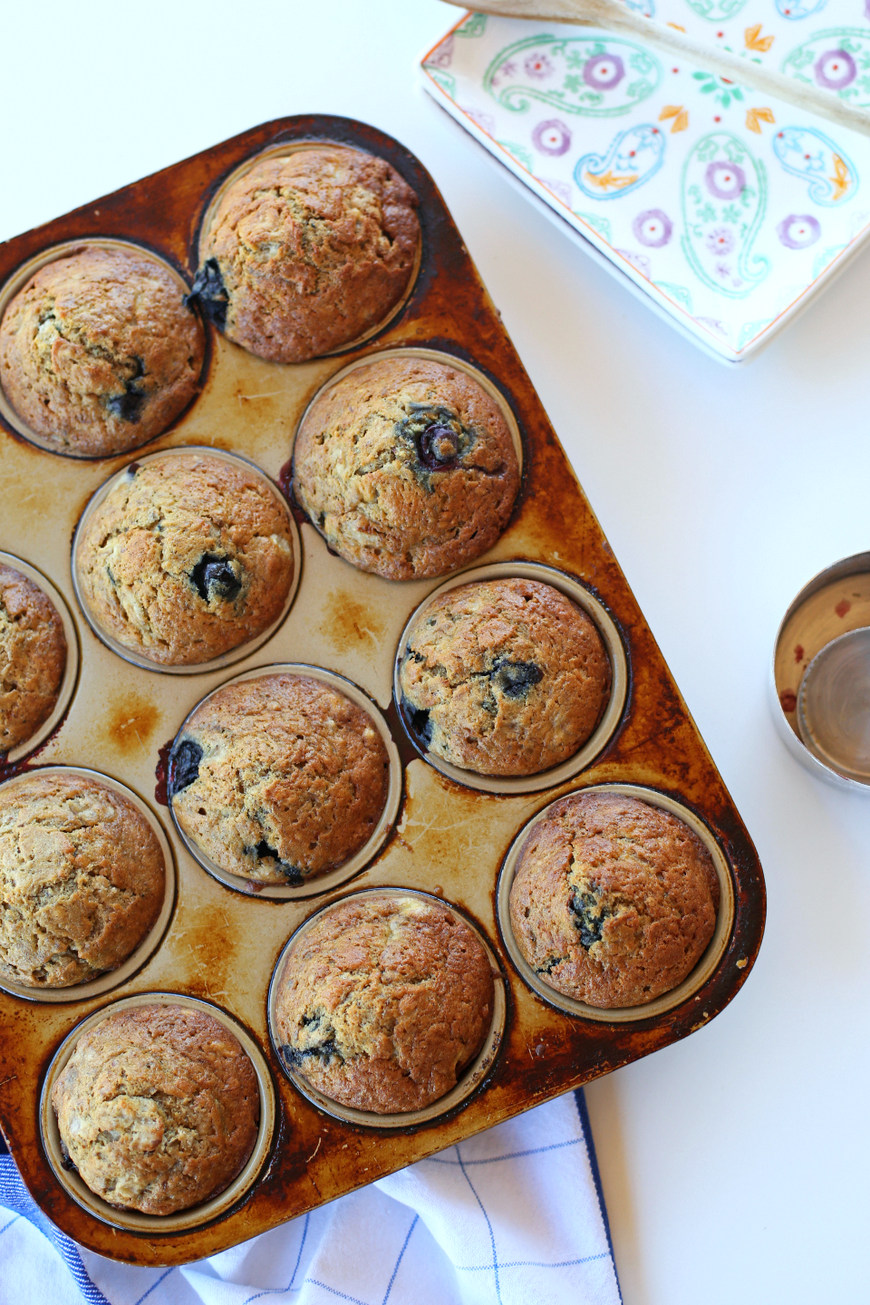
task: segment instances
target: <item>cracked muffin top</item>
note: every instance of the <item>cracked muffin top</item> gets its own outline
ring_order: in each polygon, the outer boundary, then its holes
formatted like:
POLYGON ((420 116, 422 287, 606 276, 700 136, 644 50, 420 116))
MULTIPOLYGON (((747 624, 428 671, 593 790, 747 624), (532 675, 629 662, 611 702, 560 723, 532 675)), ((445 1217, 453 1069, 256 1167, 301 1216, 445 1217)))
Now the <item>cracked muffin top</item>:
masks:
POLYGON ((381 323, 403 296, 414 269, 419 241, 416 194, 386 161, 355 149, 331 144, 302 148, 285 156, 263 158, 225 189, 203 238, 200 265, 190 296, 199 300, 205 313, 230 339, 262 358, 283 363, 302 362, 348 345, 381 323))
POLYGON ((13 408, 30 428, 58 451, 87 456, 108 456, 139 447, 165 430, 197 393, 204 354, 204 332, 198 316, 185 304, 182 288, 170 268, 146 253, 125 247, 91 246, 43 265, 9 304, 0 325, 0 382, 13 408))
POLYGON ((473 930, 441 904, 398 894, 391 896, 359 896, 346 899, 317 918, 291 949, 277 985, 274 1032, 285 1064, 327 1096, 344 1105, 385 1114, 421 1110, 454 1088, 480 1049, 492 1022, 493 978, 487 954, 473 930))
POLYGON ((367 843, 381 815, 387 798, 389 759, 384 742, 369 714, 335 689, 315 678, 279 672, 226 685, 216 691, 193 713, 169 754, 168 787, 173 813, 181 828, 204 853, 224 871, 256 882, 297 886, 348 861, 367 843))
POLYGON ((230 1029, 206 1011, 181 1006, 156 1004, 125 1009, 110 1014, 79 1037, 71 1057, 55 1082, 51 1097, 66 1162, 95 1194, 114 1206, 163 1216, 201 1203, 223 1191, 241 1171, 253 1151, 259 1128, 259 1096, 256 1074, 250 1059, 230 1029))
POLYGON ((66 666, 67 647, 61 619, 53 603, 39 586, 16 569, 0 563, 0 759, 31 737, 50 716, 56 705, 66 666))
POLYGON ((460 768, 489 776, 522 776, 546 771, 576 753, 593 733, 608 699, 612 677, 609 660, 598 629, 585 612, 553 586, 515 577, 457 586, 423 605, 410 627, 399 665, 400 704, 406 724, 421 748, 460 768))
POLYGON ((644 1004, 679 985, 698 963, 714 932, 719 904, 719 884, 712 858, 696 834, 677 816, 631 796, 590 791, 562 798, 535 824, 522 848, 510 894, 510 922, 521 953, 540 979, 558 992, 598 1008, 617 1008, 644 1004))
POLYGON ((192 452, 157 456, 130 466, 84 523, 76 542, 76 571, 81 601, 98 628, 124 647, 160 665, 196 665, 213 659, 262 634, 281 614, 293 580, 294 560, 289 511, 267 480, 253 469, 208 453, 192 452))
POLYGON ((293 484, 295 497, 334 551, 357 567, 395 581, 440 576, 475 559, 494 544, 506 527, 520 484, 519 462, 511 434, 499 405, 469 373, 431 359, 394 354, 353 369, 318 395, 304 416, 294 445, 293 484))
POLYGON ((129 799, 93 778, 47 769, 30 772, 25 779, 0 787, 0 973, 8 981, 40 988, 59 988, 81 983, 120 966, 144 939, 160 914, 165 892, 165 869, 162 849, 147 819, 129 799))

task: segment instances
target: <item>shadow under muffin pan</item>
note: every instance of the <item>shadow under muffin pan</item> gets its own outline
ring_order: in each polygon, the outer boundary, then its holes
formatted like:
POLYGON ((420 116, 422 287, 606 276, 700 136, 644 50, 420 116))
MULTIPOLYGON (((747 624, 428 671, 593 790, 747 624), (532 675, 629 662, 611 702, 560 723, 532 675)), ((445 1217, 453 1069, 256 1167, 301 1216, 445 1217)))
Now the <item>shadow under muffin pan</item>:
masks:
POLYGON ((243 659, 267 642, 283 623, 295 599, 301 574, 302 552, 298 529, 286 499, 280 489, 263 470, 248 458, 240 454, 208 446, 182 445, 157 451, 133 459, 101 485, 88 502, 77 524, 73 540, 71 562, 73 588, 82 614, 93 632, 103 643, 121 658, 147 670, 173 675, 192 675, 221 669, 243 659), (267 488, 286 516, 293 550, 293 572, 286 599, 279 615, 268 627, 255 636, 204 663, 175 665, 154 661, 121 643, 101 626, 88 608, 81 591, 78 552, 85 528, 94 512, 100 507, 112 490, 128 476, 130 468, 143 466, 151 461, 190 454, 219 459, 253 474, 267 488))
POLYGON ((79 643, 77 631, 67 603, 50 580, 36 568, 13 554, 0 551, 0 565, 5 565, 21 573, 41 590, 53 605, 60 619, 66 644, 66 664, 54 708, 40 727, 29 737, 4 755, 0 751, 0 763, 14 764, 31 753, 52 734, 64 717, 73 697, 79 675, 79 643))
MULTIPOLYGON (((21 265, 0 288, 0 322, 13 298, 21 291, 37 271, 48 264, 90 248, 115 249, 132 252, 138 257, 154 262, 168 272, 178 284, 183 297, 190 293, 190 286, 171 263, 148 248, 133 241, 110 237, 95 236, 89 238, 63 242, 42 250, 21 265)), ((131 454, 137 449, 155 441, 178 423, 184 415, 183 410, 163 431, 149 436, 138 445, 131 445, 120 453, 84 453, 71 449, 61 449, 49 439, 33 430, 13 406, 0 384, 0 416, 23 437, 41 449, 54 455, 88 462, 101 461, 131 454)), ((201 384, 209 363, 209 352, 206 348, 199 380, 201 384)), ((188 408, 197 400, 195 396, 188 408)))
POLYGON ((101 1221, 113 1227, 141 1234, 169 1234, 200 1226, 226 1213, 242 1200, 257 1178, 269 1153, 276 1122, 276 1104, 274 1086, 266 1061, 256 1041, 238 1021, 214 1004, 179 993, 151 992, 125 998, 97 1010, 70 1031, 57 1049, 46 1071, 39 1102, 39 1116, 43 1149, 56 1179, 77 1204, 101 1221), (205 1202, 167 1215, 148 1215, 135 1210, 114 1207, 92 1191, 65 1161, 55 1112, 50 1100, 54 1084, 69 1060, 80 1037, 110 1015, 120 1011, 150 1005, 175 1005, 202 1011, 212 1016, 233 1034, 252 1063, 257 1078, 260 1116, 257 1139, 250 1157, 239 1174, 224 1190, 205 1202))
POLYGON ((679 984, 648 1003, 621 1007, 596 1007, 570 997, 547 984, 526 961, 516 941, 510 917, 509 900, 520 854, 531 831, 549 812, 554 802, 542 809, 520 830, 507 852, 499 875, 497 891, 497 915, 499 928, 512 963, 525 983, 548 1003, 570 1015, 611 1023, 627 1023, 663 1015, 694 995, 710 977, 721 961, 732 931, 735 907, 734 890, 728 862, 708 826, 684 805, 666 794, 632 784, 601 784, 582 789, 578 793, 616 794, 637 799, 674 815, 695 833, 711 856, 719 884, 719 904, 713 934, 703 954, 689 975, 679 984))
MULTIPOLYGON (((333 146, 347 148, 348 142, 326 137, 320 139, 281 144, 261 151, 247 158, 220 181, 210 199, 200 221, 197 246, 199 267, 203 265, 204 246, 216 211, 228 189, 259 164, 267 160, 284 158, 292 154, 333 146)), ((396 302, 381 319, 360 335, 317 357, 337 356, 359 347, 380 333, 403 311, 414 291, 421 266, 422 232, 418 239, 416 253, 405 290, 396 302)), ((294 366, 299 364, 283 364, 289 366, 294 366)))
POLYGON ((416 1128, 433 1122, 463 1105, 487 1079, 498 1054, 504 1033, 506 1017, 506 1002, 504 978, 491 945, 476 924, 449 902, 427 893, 407 889, 373 888, 341 898, 324 906, 304 922, 287 941, 277 960, 268 992, 268 1021, 270 1038, 277 1061, 295 1088, 322 1112, 351 1124, 376 1129, 416 1128), (493 1008, 490 1027, 478 1052, 453 1089, 423 1109, 397 1113, 367 1111, 342 1104, 311 1085, 303 1074, 288 1066, 281 1051, 276 1019, 277 991, 285 968, 293 950, 304 938, 309 929, 327 913, 357 898, 370 899, 413 898, 426 903, 436 903, 473 931, 489 959, 493 982, 493 1008))
POLYGON ((523 483, 504 533, 470 570, 431 580, 394 582, 359 570, 329 551, 314 525, 294 513, 299 592, 262 649, 255 640, 197 668, 134 661, 126 649, 112 649, 80 614, 69 551, 82 512, 110 473, 144 457, 119 455, 111 461, 47 456, 0 411, 0 548, 29 559, 61 591, 79 639, 79 680, 64 718, 40 746, 39 763, 92 767, 161 805, 165 802, 165 756, 182 720, 227 677, 291 666, 310 674, 322 667, 358 685, 373 720, 386 722, 401 759, 396 810, 383 841, 343 889, 318 878, 278 899, 207 873, 157 805, 176 868, 178 895, 161 943, 132 978, 104 977, 110 996, 68 989, 61 1001, 0 993, 0 1123, 11 1154, 40 1209, 65 1233, 97 1254, 139 1265, 183 1264, 225 1250, 691 1034, 729 1005, 750 972, 761 942, 765 912, 764 881, 755 849, 437 187, 419 160, 391 136, 361 122, 316 113, 264 123, 0 245, 0 287, 36 258, 110 236, 153 251, 193 282, 200 220, 217 188, 263 155, 321 143, 350 146, 384 158, 419 195, 420 269, 406 300, 369 343, 301 364, 276 364, 250 354, 205 322, 207 370, 201 392, 155 447, 241 459, 283 486, 290 471, 294 434, 310 400, 343 367, 401 349, 422 352, 473 374, 511 414, 522 437, 523 483), (674 793, 717 838, 733 879, 734 925, 719 961, 699 988, 666 1013, 617 1024, 568 1014, 529 988, 512 962, 496 916, 497 879, 506 851, 537 811, 579 784, 626 783, 674 793), (403 1117, 388 1127, 340 1119, 299 1092, 276 1061, 267 1019, 267 995, 279 952, 315 909, 352 889, 428 893, 455 906, 486 938, 500 971, 506 1014, 498 1052, 466 1100, 416 1127, 403 1117), (274 1144, 248 1191, 231 1205, 193 1212, 183 1228, 160 1217, 136 1229, 113 1209, 96 1211, 69 1192, 67 1175, 47 1160, 39 1119, 46 1067, 70 1033, 114 998, 156 999, 205 999, 230 1013, 259 1047, 275 1097, 274 1144), (628 692, 608 740, 572 775, 550 770, 522 788, 490 791, 465 772, 450 778, 408 741, 392 696, 398 638, 414 609, 442 583, 467 584, 493 564, 562 587, 570 578, 601 603, 618 634, 610 652, 615 680, 623 662, 628 692))
POLYGON ((453 576, 433 590, 411 615, 402 632, 396 653, 393 675, 394 703, 408 739, 424 761, 453 782, 488 793, 509 795, 530 793, 553 787, 573 778, 591 763, 606 746, 616 730, 625 706, 628 690, 628 664, 622 640, 616 624, 602 603, 577 579, 551 567, 537 563, 508 561, 475 568, 453 576), (511 578, 526 579, 549 585, 558 590, 589 616, 602 639, 611 668, 611 687, 604 710, 591 735, 578 751, 557 766, 536 774, 517 776, 494 776, 463 769, 426 750, 422 745, 405 712, 400 681, 400 668, 412 625, 431 603, 450 591, 467 585, 511 578))
POLYGON ((389 836, 399 811, 402 794, 402 770, 398 752, 388 726, 376 704, 356 685, 345 677, 320 667, 297 663, 283 663, 258 667, 224 682, 194 706, 177 731, 172 747, 181 739, 192 717, 215 695, 230 685, 281 674, 304 677, 316 680, 337 691, 367 714, 385 746, 389 762, 388 786, 384 807, 370 837, 357 853, 342 864, 321 874, 309 876, 299 885, 283 885, 249 879, 231 873, 211 859, 180 825, 170 796, 169 808, 177 833, 200 866, 226 886, 238 892, 269 900, 303 899, 323 894, 341 885, 360 871, 374 858, 389 836))
POLYGON ((17 983, 0 977, 0 989, 31 1002, 56 1004, 86 1001, 113 989, 128 981, 145 965, 161 944, 170 922, 175 904, 177 889, 175 860, 164 829, 147 803, 128 787, 110 776, 90 768, 73 766, 52 766, 26 771, 2 783, 4 793, 26 782, 34 774, 62 773, 93 780, 118 793, 132 803, 147 821, 157 840, 163 856, 165 880, 164 898, 158 917, 138 946, 121 965, 85 982, 66 987, 44 988, 17 983))

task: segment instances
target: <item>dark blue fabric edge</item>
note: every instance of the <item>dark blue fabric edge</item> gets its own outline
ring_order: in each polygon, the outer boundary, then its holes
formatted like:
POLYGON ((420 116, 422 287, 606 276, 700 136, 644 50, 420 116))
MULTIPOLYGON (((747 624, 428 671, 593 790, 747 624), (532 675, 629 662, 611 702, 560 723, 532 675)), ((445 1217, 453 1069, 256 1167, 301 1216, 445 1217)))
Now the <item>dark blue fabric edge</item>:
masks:
POLYGON ((583 1088, 574 1089, 573 1095, 580 1120, 586 1139, 591 1171, 601 1213, 610 1254, 613 1265, 616 1284, 620 1303, 624 1305, 608 1215, 603 1189, 588 1109, 583 1088))

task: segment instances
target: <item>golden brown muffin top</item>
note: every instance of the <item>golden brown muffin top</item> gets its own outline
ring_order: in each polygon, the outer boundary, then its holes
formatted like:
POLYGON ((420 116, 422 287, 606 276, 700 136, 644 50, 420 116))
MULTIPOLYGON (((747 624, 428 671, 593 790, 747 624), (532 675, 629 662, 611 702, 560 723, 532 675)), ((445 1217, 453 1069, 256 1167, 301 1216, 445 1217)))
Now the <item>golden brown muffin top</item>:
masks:
POLYGON ((473 583, 453 588, 424 605, 410 627, 401 658, 399 674, 403 715, 421 747, 457 767, 493 777, 535 774, 555 766, 577 752, 592 734, 607 702, 611 681, 610 663, 600 634, 588 615, 551 584, 513 577, 473 583))
POLYGON ((9 304, 0 325, 0 380, 11 404, 29 427, 59 451, 95 456, 116 454, 141 445, 165 430, 196 394, 204 355, 204 332, 197 315, 185 305, 182 287, 169 268, 157 259, 129 247, 88 246, 41 266, 9 304))
POLYGON ((470 374, 438 361, 396 352, 354 369, 319 394, 304 416, 294 445, 293 485, 296 498, 332 548, 353 565, 394 581, 439 576, 470 562, 494 544, 506 526, 519 488, 519 461, 510 431, 500 406, 470 374))
POLYGON ((0 788, 0 975, 13 982, 44 988, 65 987, 87 981, 122 964, 143 940, 160 914, 165 892, 165 865, 160 844, 146 817, 129 799, 93 778, 46 768, 0 788))
POLYGON ((170 754, 169 789, 174 815, 182 829, 210 859, 227 872, 260 882, 295 885, 347 862, 368 841, 382 813, 387 795, 389 758, 382 738, 370 715, 334 688, 314 678, 279 672, 227 685, 213 693, 192 715, 170 754))
POLYGON ((17 569, 0 563, 0 758, 30 738, 50 716, 56 705, 66 666, 67 647, 61 618, 54 605, 42 589, 17 569))
POLYGON ((201 1203, 225 1189, 243 1167, 253 1150, 259 1126, 259 1099, 256 1075, 248 1055, 225 1025, 208 1012, 181 1006, 157 1004, 116 1011, 84 1033, 51 1091, 62 1145, 86 1186, 111 1205, 163 1216, 201 1203))
POLYGON ((293 946, 279 982, 275 1012, 276 1031, 284 1062, 327 1096, 347 1106, 382 1113, 405 1112, 421 1109, 449 1093, 479 1050, 492 1021, 493 979, 487 954, 472 929, 441 904, 398 894, 392 897, 364 896, 347 899, 315 920, 293 946))
POLYGON ((286 363, 303 361, 347 345, 380 323, 401 298, 413 272, 419 240, 416 194, 385 160, 349 147, 325 144, 298 149, 285 156, 263 158, 227 187, 219 201, 201 245, 202 263, 192 291, 208 314, 230 339, 263 358, 286 363))
POLYGON ((711 856, 695 833, 677 816, 631 796, 591 791, 562 798, 535 824, 521 850, 510 895, 510 916, 514 935, 525 960, 546 984, 569 997, 603 1008, 641 1005, 676 987, 692 971, 713 935, 719 903, 719 882, 711 856))
POLYGON ((77 573, 82 601, 98 627, 125 647, 161 665, 193 665, 213 659, 262 633, 281 615, 293 577, 293 547, 289 510, 265 478, 243 465, 205 452, 160 455, 131 465, 87 520, 77 541, 77 573))

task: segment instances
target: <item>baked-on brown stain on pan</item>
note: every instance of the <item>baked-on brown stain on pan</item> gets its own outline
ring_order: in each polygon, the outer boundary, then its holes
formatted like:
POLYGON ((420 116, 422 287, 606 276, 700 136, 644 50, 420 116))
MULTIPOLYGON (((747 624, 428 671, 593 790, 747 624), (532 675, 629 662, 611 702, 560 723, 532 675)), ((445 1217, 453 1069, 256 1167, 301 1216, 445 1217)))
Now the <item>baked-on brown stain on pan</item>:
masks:
POLYGON ((603 603, 622 635, 629 667, 627 701, 616 731, 591 766, 566 783, 528 794, 492 796, 440 776, 411 746, 389 697, 396 642, 411 612, 436 583, 403 585, 349 572, 309 526, 302 530, 302 580, 294 606, 271 640, 232 669, 175 677, 124 663, 97 641, 78 611, 69 582, 69 542, 83 502, 125 459, 75 461, 47 454, 0 427, 4 476, 0 492, 0 546, 30 559, 62 590, 75 616, 81 648, 80 684, 67 718, 40 755, 40 761, 104 768, 152 802, 172 844, 180 881, 176 909, 162 945, 141 971, 117 990, 119 996, 160 990, 202 995, 235 1015, 264 1050, 279 1098, 275 1139, 261 1175, 238 1207, 207 1225, 176 1233, 116 1231, 72 1202, 47 1165, 39 1137, 38 1100, 46 1065, 68 1031, 106 1001, 28 1002, 0 992, 0 1123, 29 1188, 42 1208, 68 1234, 101 1254, 141 1264, 181 1264, 226 1248, 682 1037, 715 1016, 734 997, 751 969, 763 931, 766 894, 756 852, 432 179, 408 150, 378 130, 350 120, 311 115, 269 122, 0 246, 0 286, 27 259, 60 242, 100 235, 138 240, 169 260, 189 282, 196 268, 199 226, 211 194, 233 170, 264 149, 305 140, 331 140, 382 155, 419 195, 423 253, 416 281, 401 312, 360 347, 290 368, 251 358, 209 328, 210 362, 203 392, 172 430, 146 449, 216 443, 253 458, 288 493, 293 431, 313 394, 351 360, 396 347, 433 348, 471 363, 495 384, 516 416, 523 442, 523 481, 506 533, 482 560, 546 562, 581 580, 603 603), (331 1119, 298 1095, 277 1063, 266 1030, 266 994, 276 959, 292 931, 327 899, 379 884, 441 892, 478 923, 495 951, 506 988, 507 1020, 503 1043, 485 1082, 462 1108, 421 1128, 381 1133, 331 1119), (645 785, 672 796, 706 822, 725 855, 733 882, 735 919, 720 962, 695 993, 666 1014, 623 1023, 586 1020, 559 1011, 527 988, 511 965, 495 920, 496 883, 501 860, 520 827, 553 799, 577 788, 606 782, 645 785), (337 892, 282 902, 234 891, 202 871, 183 846, 165 808, 165 747, 195 703, 232 674, 282 661, 321 665, 356 682, 385 711, 403 766, 402 803, 392 835, 370 864, 337 892), (259 424, 258 405, 238 398, 277 389, 282 393, 280 433, 259 424), (22 501, 32 483, 38 514, 22 501))

